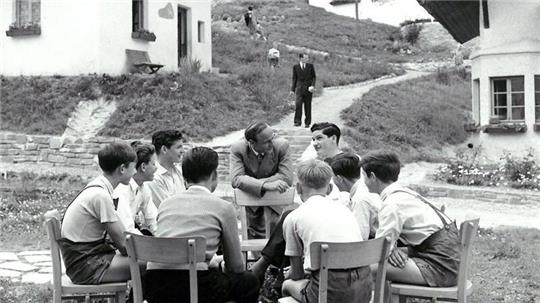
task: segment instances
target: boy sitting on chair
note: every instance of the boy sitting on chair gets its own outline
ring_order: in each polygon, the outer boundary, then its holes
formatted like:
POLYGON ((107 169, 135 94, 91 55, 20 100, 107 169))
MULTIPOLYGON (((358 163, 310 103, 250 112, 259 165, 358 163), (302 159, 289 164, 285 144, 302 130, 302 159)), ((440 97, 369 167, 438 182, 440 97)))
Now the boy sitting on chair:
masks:
POLYGON ((120 184, 128 184, 135 172, 136 154, 130 146, 122 143, 112 143, 100 150, 98 154, 99 165, 104 173, 88 184, 68 206, 62 223, 61 234, 62 238, 58 241, 66 268, 66 272, 74 284, 98 284, 112 282, 122 282, 130 279, 129 263, 126 255, 125 240, 123 233, 125 229, 118 216, 115 203, 112 196, 114 189, 120 184), (107 235, 112 239, 113 245, 109 244, 106 239, 107 235))
MULTIPOLYGON (((318 301, 319 272, 318 268, 311 268, 310 255, 310 244, 317 241, 340 242, 354 242, 363 240, 356 221, 351 211, 344 205, 334 202, 325 196, 332 190, 329 182, 333 175, 331 167, 323 161, 317 160, 310 160, 299 164, 297 173, 298 177, 297 191, 304 203, 286 217, 282 227, 286 245, 284 254, 290 257, 291 268, 289 278, 283 284, 283 296, 291 296, 300 301, 305 303, 318 301)), ((355 302, 369 302, 371 296, 372 284, 369 267, 334 270, 328 270, 328 302, 338 302, 342 303, 355 302)))

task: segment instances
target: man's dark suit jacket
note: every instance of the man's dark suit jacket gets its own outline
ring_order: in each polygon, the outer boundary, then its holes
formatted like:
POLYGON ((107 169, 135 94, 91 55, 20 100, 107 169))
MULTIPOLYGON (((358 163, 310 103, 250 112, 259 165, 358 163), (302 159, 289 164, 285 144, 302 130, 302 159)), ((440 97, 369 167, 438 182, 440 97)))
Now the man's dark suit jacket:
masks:
POLYGON ((299 63, 293 66, 292 85, 291 90, 297 94, 302 94, 308 92, 308 88, 311 86, 315 86, 316 78, 315 70, 313 64, 306 63, 304 69, 301 68, 299 63))

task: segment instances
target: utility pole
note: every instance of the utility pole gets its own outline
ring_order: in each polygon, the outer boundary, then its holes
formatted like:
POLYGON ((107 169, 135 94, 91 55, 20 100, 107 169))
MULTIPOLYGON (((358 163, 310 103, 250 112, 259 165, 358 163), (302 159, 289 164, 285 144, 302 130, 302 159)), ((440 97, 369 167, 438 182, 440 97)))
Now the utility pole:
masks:
POLYGON ((359 0, 355 0, 355 13, 356 19, 358 22, 359 18, 359 0))

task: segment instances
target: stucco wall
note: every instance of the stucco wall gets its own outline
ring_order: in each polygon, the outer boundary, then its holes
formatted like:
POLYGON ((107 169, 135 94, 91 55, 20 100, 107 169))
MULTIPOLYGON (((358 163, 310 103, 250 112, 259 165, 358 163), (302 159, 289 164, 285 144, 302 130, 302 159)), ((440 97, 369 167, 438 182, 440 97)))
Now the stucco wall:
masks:
POLYGON ((8 37, 5 32, 14 20, 14 0, 1 0, 0 5, 0 75, 51 75, 55 74, 70 75, 89 72, 97 70, 99 66, 98 53, 99 49, 98 38, 99 19, 97 13, 97 5, 87 5, 91 2, 81 0, 59 1, 41 1, 41 36, 26 36, 8 37))
MULTIPOLYGON (((535 95, 534 90, 534 75, 540 75, 540 33, 537 29, 537 22, 540 10, 540 3, 536 2, 500 1, 490 1, 488 7, 490 28, 484 29, 481 11, 480 16, 480 36, 478 49, 471 54, 472 62, 472 79, 480 80, 479 91, 480 102, 479 113, 475 112, 473 116, 481 126, 488 125, 492 110, 492 102, 490 77, 524 76, 525 98, 525 122, 528 130, 524 133, 495 134, 481 132, 473 134, 471 141, 483 147, 485 155, 492 160, 498 160, 504 150, 508 151, 514 154, 522 154, 532 148, 536 157, 540 162, 540 133, 534 130, 535 117, 534 112, 535 95)), ((473 96, 473 110, 477 110, 475 104, 473 96)))
POLYGON ((202 70, 211 70, 211 0, 169 1, 144 1, 145 20, 144 27, 155 34, 157 38, 154 42, 140 40, 131 38, 132 26, 132 15, 131 0, 118 0, 112 1, 98 0, 89 2, 81 0, 59 1, 41 1, 41 36, 7 37, 5 33, 13 19, 13 0, 0 1, 0 68, 0 74, 7 75, 74 75, 92 73, 106 73, 114 75, 128 72, 128 67, 125 49, 134 49, 148 52, 152 62, 165 65, 161 71, 178 71, 177 7, 179 2, 188 9, 189 32, 188 39, 192 42, 188 49, 188 56, 201 62, 202 70), (198 21, 205 21, 205 36, 204 43, 198 43, 198 21))

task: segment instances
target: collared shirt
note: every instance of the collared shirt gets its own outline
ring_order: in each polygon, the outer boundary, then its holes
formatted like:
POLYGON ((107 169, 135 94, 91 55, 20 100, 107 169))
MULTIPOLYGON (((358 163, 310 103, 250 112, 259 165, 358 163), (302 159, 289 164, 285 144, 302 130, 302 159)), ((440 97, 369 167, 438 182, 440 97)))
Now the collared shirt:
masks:
POLYGON ((157 216, 157 209, 152 199, 152 195, 149 189, 144 182, 140 187, 135 180, 131 179, 128 185, 119 184, 115 190, 113 196, 119 198, 118 207, 118 213, 123 224, 127 231, 138 233, 140 232, 135 227, 135 222, 151 232, 154 233, 157 226, 156 224, 157 216))
POLYGON ((369 191, 365 185, 364 181, 361 177, 353 186, 350 193, 350 203, 349 207, 353 213, 360 229, 363 239, 368 239, 370 236, 374 237, 378 228, 378 216, 382 203, 380 196, 369 191))
POLYGON ((83 190, 80 194, 67 209, 62 223, 61 236, 74 242, 91 242, 103 239, 106 230, 104 223, 108 223, 117 222, 119 219, 114 207, 112 195, 114 190, 111 184, 107 178, 101 175, 89 183, 86 187, 96 185, 100 187, 91 187, 83 190))
POLYGON ((387 236, 391 238, 392 245, 394 245, 398 238, 406 245, 419 245, 432 234, 443 227, 443 223, 436 213, 429 205, 417 198, 415 192, 396 183, 392 183, 382 191, 380 195, 383 202, 378 216, 379 222, 379 227, 375 237, 387 236))
POLYGON ((316 268, 311 268, 310 253, 310 244, 317 241, 342 242, 354 242, 363 240, 352 212, 346 207, 340 203, 336 203, 323 196, 316 195, 309 198, 301 205, 286 217, 283 224, 283 235, 286 243, 285 256, 304 256, 304 269, 311 270, 316 268))
MULTIPOLYGON (((232 204, 215 196, 205 187, 193 185, 184 192, 164 200, 158 210, 157 229, 154 235, 158 237, 177 237, 204 236, 206 240, 206 264, 198 264, 198 268, 204 269, 218 250, 219 245, 223 247, 224 260, 232 272, 243 272, 241 261, 242 257, 240 250, 240 245, 236 213, 232 204)), ((171 264, 163 264, 150 262, 146 269, 183 269, 183 267, 171 264)))
POLYGON ((181 169, 175 164, 171 172, 165 168, 157 162, 156 163, 157 169, 154 175, 154 180, 147 183, 152 194, 152 198, 154 202, 156 207, 159 207, 162 201, 178 193, 184 192, 186 190, 181 169))

